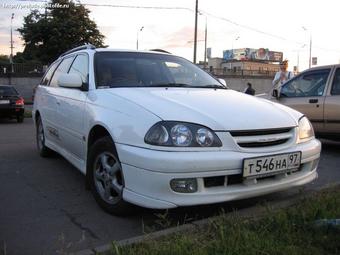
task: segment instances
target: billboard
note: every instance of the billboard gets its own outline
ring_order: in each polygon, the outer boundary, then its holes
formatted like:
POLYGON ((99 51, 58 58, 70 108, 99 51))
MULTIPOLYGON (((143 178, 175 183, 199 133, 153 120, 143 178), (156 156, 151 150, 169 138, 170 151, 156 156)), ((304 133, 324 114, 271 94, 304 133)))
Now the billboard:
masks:
POLYGON ((240 48, 242 49, 224 50, 223 53, 223 59, 226 60, 264 60, 272 62, 281 62, 283 59, 283 54, 282 52, 270 51, 268 49, 262 48, 257 49, 247 48, 240 48))

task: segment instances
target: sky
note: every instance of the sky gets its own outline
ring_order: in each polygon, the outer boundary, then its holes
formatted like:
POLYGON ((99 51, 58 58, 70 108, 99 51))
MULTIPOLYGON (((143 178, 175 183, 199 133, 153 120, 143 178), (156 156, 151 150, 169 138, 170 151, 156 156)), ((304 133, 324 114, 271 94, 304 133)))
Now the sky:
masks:
MULTIPOLYGON (((267 48, 272 51, 282 51, 284 59, 289 59, 289 70, 298 65, 301 72, 308 67, 310 40, 312 37, 312 57, 317 57, 318 65, 335 64, 340 62, 340 35, 337 31, 337 20, 340 1, 336 0, 311 1, 305 0, 289 0, 283 1, 271 0, 239 0, 235 1, 215 0, 198 0, 198 7, 200 14, 198 18, 198 37, 197 60, 203 60, 204 52, 204 37, 205 25, 207 21, 207 46, 212 48, 212 57, 223 57, 223 50, 243 48, 267 48)), ((136 49, 137 36, 139 43, 139 50, 160 48, 186 58, 192 61, 193 57, 194 24, 195 18, 195 0, 76 0, 84 5, 91 11, 90 16, 97 24, 99 29, 105 37, 105 44, 111 48, 128 49, 136 49)), ((28 7, 43 7, 43 1, 20 1, 0 0, 0 54, 10 54, 10 34, 11 14, 14 13, 13 25, 14 47, 14 52, 23 50, 23 43, 16 29, 22 27, 24 17, 32 10, 28 7)))

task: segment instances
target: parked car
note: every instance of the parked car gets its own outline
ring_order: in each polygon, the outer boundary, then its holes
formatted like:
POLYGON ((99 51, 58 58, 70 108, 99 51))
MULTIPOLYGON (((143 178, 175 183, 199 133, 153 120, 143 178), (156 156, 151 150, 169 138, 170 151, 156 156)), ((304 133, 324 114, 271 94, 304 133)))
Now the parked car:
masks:
POLYGON ((273 90, 271 100, 275 101, 293 108, 305 114, 311 122, 318 137, 328 138, 340 140, 340 65, 329 65, 327 66, 321 66, 309 69, 301 73, 281 86, 273 90))
POLYGON ((19 94, 13 86, 4 85, 0 85, 0 118, 16 118, 19 123, 22 123, 24 120, 24 100, 19 94))
POLYGON ((98 49, 88 45, 70 50, 58 58, 49 68, 36 91, 33 110, 33 117, 36 126, 37 146, 40 156, 47 157, 52 150, 61 154, 84 174, 98 204, 110 213, 123 214, 129 210, 130 203, 149 208, 167 208, 214 203, 257 196, 309 183, 317 177, 317 168, 321 149, 320 142, 315 138, 311 124, 304 115, 288 107, 228 89, 213 77, 183 58, 165 53, 98 49))

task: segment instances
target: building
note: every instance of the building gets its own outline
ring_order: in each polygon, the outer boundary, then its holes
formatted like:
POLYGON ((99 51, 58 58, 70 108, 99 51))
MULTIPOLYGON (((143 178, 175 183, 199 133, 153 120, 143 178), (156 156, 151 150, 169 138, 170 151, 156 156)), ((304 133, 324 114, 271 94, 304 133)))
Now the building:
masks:
POLYGON ((277 71, 279 71, 279 62, 281 62, 283 58, 283 53, 281 52, 270 51, 267 49, 261 48, 259 49, 244 48, 240 49, 227 50, 223 51, 223 58, 208 58, 208 67, 210 72, 216 75, 233 75, 270 76, 274 76, 277 71))

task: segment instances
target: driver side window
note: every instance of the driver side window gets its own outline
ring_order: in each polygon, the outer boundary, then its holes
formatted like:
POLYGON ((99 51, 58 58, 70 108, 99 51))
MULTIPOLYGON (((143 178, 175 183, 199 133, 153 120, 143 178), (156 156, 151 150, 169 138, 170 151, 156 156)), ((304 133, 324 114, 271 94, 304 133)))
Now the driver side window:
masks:
POLYGON ((298 76, 294 79, 286 83, 281 89, 280 95, 283 97, 308 97, 323 96, 325 88, 330 71, 330 69, 324 69, 322 70, 316 70, 308 72, 298 76))

